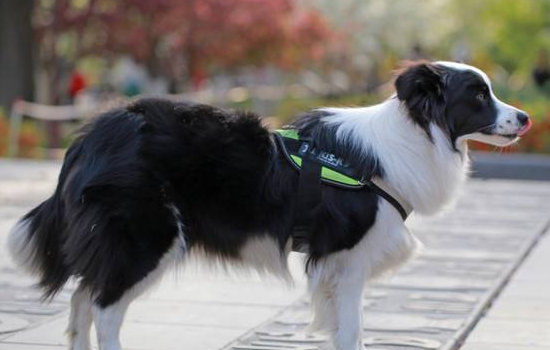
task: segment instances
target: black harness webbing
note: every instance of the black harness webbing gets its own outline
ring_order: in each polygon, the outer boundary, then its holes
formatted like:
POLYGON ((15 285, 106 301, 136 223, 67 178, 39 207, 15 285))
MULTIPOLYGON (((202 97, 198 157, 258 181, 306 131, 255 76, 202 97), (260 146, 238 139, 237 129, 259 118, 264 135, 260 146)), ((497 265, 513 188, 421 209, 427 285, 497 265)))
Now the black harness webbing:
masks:
POLYGON ((293 231, 293 244, 292 248, 294 251, 307 252, 312 220, 315 216, 318 207, 321 202, 321 165, 313 161, 309 158, 303 158, 298 187, 296 209, 293 220, 294 224, 293 231))
POLYGON ((327 168, 338 174, 345 174, 347 179, 361 179, 360 173, 333 155, 325 152, 319 152, 312 148, 310 140, 301 138, 297 139, 282 136, 279 132, 273 133, 278 148, 285 158, 299 173, 299 179, 292 234, 293 240, 292 250, 300 252, 307 252, 309 239, 311 233, 311 222, 314 218, 321 202, 322 192, 322 183, 350 190, 360 190, 366 187, 390 203, 400 214, 405 221, 409 214, 394 197, 370 180, 359 180, 355 183, 348 181, 344 182, 338 181, 338 177, 327 178, 322 175, 323 169, 327 168), (302 162, 297 165, 297 159, 302 162))
POLYGON ((365 183, 365 185, 378 195, 383 198, 387 201, 393 206, 394 206, 401 216, 403 220, 407 219, 409 214, 407 212, 399 202, 392 196, 377 185, 370 181, 365 183))

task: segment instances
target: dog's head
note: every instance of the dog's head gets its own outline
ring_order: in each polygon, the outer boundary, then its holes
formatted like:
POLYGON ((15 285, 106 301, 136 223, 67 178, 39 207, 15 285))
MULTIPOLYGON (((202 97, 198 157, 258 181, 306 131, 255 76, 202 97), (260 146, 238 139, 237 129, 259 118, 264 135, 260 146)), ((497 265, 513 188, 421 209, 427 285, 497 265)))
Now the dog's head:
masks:
POLYGON ((531 121, 526 113, 499 100, 493 93, 490 80, 485 73, 474 67, 463 64, 448 62, 422 62, 409 65, 400 72, 395 82, 397 97, 405 106, 414 122, 424 129, 431 139, 430 125, 435 124, 447 133, 454 148, 456 148, 458 140, 475 140, 497 146, 505 146, 513 143, 526 133, 531 125, 531 121))

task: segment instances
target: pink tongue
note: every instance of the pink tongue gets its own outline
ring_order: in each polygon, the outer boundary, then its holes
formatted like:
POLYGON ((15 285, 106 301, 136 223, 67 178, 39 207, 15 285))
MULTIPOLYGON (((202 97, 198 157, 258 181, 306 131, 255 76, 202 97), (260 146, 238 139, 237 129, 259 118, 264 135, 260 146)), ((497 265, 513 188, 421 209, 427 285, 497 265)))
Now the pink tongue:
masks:
POLYGON ((532 122, 531 118, 529 118, 527 124, 518 131, 518 136, 522 136, 526 134, 532 126, 533 123, 532 122))

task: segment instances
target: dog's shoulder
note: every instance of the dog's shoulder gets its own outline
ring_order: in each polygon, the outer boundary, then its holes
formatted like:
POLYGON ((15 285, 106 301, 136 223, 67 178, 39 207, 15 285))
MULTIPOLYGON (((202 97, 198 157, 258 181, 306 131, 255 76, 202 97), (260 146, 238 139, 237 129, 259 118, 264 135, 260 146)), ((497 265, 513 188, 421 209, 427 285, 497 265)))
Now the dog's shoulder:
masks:
POLYGON ((365 144, 360 144, 344 133, 339 133, 340 123, 332 122, 333 113, 333 109, 315 109, 299 115, 289 126, 289 127, 297 130, 300 138, 307 139, 312 145, 316 149, 333 154, 338 157, 345 159, 348 165, 361 171, 364 178, 369 178, 382 175, 383 171, 376 155, 369 149, 365 148, 365 144))

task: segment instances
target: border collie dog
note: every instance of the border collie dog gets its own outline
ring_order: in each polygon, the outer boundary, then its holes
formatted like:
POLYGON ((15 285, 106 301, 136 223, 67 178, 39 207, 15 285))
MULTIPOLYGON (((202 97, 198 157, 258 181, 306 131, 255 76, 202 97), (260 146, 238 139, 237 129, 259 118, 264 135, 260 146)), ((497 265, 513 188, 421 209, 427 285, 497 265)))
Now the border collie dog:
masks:
MULTIPOLYGON (((200 104, 176 103, 159 99, 143 99, 103 114, 85 127, 67 151, 54 194, 23 217, 9 234, 9 250, 18 265, 39 278, 45 297, 54 296, 71 277, 79 284, 72 297, 68 330, 70 350, 90 350, 90 324, 95 323, 100 350, 120 350, 119 332, 126 311, 131 302, 152 284, 174 260, 196 251, 207 258, 230 264, 247 265, 261 273, 270 273, 289 280, 286 259, 291 248, 300 174, 283 156, 271 132, 261 125, 259 117, 251 113, 228 111, 200 104)), ((532 125, 527 114, 497 99, 486 74, 470 65, 446 62, 417 62, 402 69, 395 81, 396 94, 380 104, 362 108, 322 108, 302 115, 290 126, 320 149, 342 157, 366 179, 380 179, 395 198, 421 214, 432 214, 455 199, 468 174, 468 140, 476 140, 497 146, 511 145, 532 125)), ((320 199, 309 227, 307 273, 314 317, 311 329, 329 331, 336 350, 361 350, 361 300, 365 281, 395 268, 412 255, 419 244, 407 229, 397 208, 370 188, 352 191, 323 183, 320 199)))

